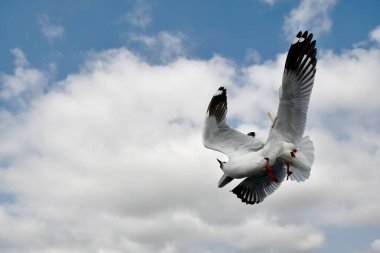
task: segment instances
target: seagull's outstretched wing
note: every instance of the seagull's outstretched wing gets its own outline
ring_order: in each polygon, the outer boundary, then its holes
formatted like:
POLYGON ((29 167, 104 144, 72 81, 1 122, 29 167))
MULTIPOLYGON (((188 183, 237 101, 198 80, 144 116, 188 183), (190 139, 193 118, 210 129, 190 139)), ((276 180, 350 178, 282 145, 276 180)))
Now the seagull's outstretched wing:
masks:
POLYGON ((286 173, 283 162, 278 159, 272 167, 272 172, 274 176, 276 176, 279 181, 280 182, 276 182, 270 179, 268 173, 264 171, 258 173, 243 180, 240 184, 235 187, 232 191, 241 201, 247 204, 253 204, 262 202, 265 198, 279 188, 280 184, 284 180, 286 173))
POLYGON ((227 96, 225 87, 220 87, 211 100, 207 110, 203 132, 203 142, 204 146, 210 149, 218 151, 223 153, 230 157, 234 152, 239 151, 239 152, 258 151, 263 147, 263 143, 254 137, 246 135, 229 127, 226 123, 227 105, 227 96))
POLYGON ((317 60, 316 57, 317 49, 315 48, 316 42, 312 40, 313 36, 311 32, 309 35, 307 31, 303 32, 298 33, 289 50, 286 61, 283 76, 282 85, 280 89, 280 101, 276 119, 273 128, 277 130, 286 142, 296 143, 300 141, 303 135, 305 127, 310 96, 313 86, 317 60))

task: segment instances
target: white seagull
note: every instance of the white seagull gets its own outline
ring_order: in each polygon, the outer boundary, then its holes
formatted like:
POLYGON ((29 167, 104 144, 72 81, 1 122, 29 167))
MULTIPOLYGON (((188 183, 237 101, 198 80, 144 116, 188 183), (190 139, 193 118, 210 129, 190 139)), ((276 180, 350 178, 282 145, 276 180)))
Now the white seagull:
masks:
POLYGON ((228 162, 223 162, 217 159, 221 168, 224 173, 218 184, 220 188, 235 179, 246 178, 231 191, 246 204, 253 204, 261 202, 278 188, 286 176, 292 180, 303 181, 309 178, 310 172, 314 159, 314 145, 308 136, 303 137, 307 116, 308 107, 316 70, 316 43, 311 32, 299 32, 290 47, 285 64, 282 82, 279 92, 279 107, 267 140, 265 144, 256 139, 253 131, 246 135, 228 126, 226 122, 227 106, 227 96, 225 87, 220 87, 211 100, 207 110, 203 132, 203 144, 207 148, 221 152, 228 156, 228 162))

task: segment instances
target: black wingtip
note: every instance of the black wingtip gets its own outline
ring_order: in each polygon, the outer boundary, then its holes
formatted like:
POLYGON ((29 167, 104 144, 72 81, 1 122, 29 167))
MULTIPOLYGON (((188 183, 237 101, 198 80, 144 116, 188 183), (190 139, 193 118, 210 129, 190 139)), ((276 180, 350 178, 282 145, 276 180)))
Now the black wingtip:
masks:
POLYGON ((241 201, 242 202, 248 205, 248 204, 251 205, 257 204, 261 202, 261 199, 251 190, 249 190, 241 186, 236 186, 232 191, 232 193, 236 195, 241 201))
POLYGON ((222 86, 218 88, 218 89, 214 96, 212 98, 209 105, 207 110, 209 117, 215 117, 215 119, 219 122, 221 122, 224 118, 226 114, 227 110, 227 90, 222 86))
POLYGON ((292 43, 292 45, 299 43, 306 42, 310 43, 312 41, 313 37, 313 33, 309 33, 308 31, 301 32, 303 31, 299 31, 295 37, 292 43))
POLYGON ((313 33, 309 33, 308 31, 303 31, 305 32, 299 31, 301 32, 298 32, 289 49, 288 54, 285 65, 285 69, 288 70, 296 70, 301 66, 302 68, 303 57, 305 56, 311 60, 312 61, 316 61, 316 42, 313 38, 313 33))
POLYGON ((284 169, 284 165, 282 161, 276 159, 276 163, 272 167, 273 176, 277 177, 279 182, 275 182, 271 180, 267 172, 262 172, 247 178, 244 180, 232 190, 232 193, 236 195, 242 202, 250 205, 257 204, 264 201, 265 198, 271 194, 277 189, 278 189, 281 184, 281 182, 285 179, 286 175, 286 170, 284 169))

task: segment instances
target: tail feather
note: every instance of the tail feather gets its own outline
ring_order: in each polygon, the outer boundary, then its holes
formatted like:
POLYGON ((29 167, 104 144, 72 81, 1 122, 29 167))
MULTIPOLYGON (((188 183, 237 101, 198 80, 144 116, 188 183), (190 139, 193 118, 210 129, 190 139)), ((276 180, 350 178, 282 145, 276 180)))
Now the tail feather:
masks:
POLYGON ((297 146, 302 152, 305 156, 309 163, 311 168, 314 161, 314 146, 309 136, 306 136, 301 139, 301 140, 297 145, 297 146))
POLYGON ((292 167, 291 169, 292 173, 289 178, 293 181, 302 182, 306 180, 310 177, 310 170, 300 169, 296 167, 292 167))
POLYGON ((307 136, 302 138, 300 142, 296 144, 297 153, 296 156, 296 161, 292 164, 291 169, 293 173, 290 177, 291 180, 294 180, 298 182, 307 180, 309 178, 312 165, 314 161, 314 146, 309 136, 307 136))

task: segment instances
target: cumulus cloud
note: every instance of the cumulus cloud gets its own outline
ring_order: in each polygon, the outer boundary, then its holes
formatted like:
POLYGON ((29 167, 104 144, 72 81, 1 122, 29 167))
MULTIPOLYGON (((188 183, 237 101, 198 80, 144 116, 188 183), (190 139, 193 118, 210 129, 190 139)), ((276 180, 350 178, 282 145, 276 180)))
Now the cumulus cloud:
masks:
POLYGON ((56 25, 51 22, 49 17, 46 15, 40 15, 38 19, 38 23, 40 26, 41 31, 45 38, 51 41, 58 39, 63 38, 65 31, 63 27, 59 25, 56 25))
POLYGON ((323 109, 334 108, 333 110, 342 110, 353 109, 360 110, 364 112, 380 107, 380 102, 372 95, 379 90, 378 83, 380 75, 377 70, 377 65, 380 58, 380 51, 376 48, 367 49, 357 48, 347 51, 340 55, 336 55, 331 52, 327 52, 318 66, 320 71, 327 73, 316 77, 320 84, 320 89, 317 88, 319 103, 323 109), (335 71, 326 71, 332 69, 335 71))
MULTIPOLYGON (((279 54, 275 59, 241 68, 227 59, 218 56, 205 60, 185 58, 177 55, 165 64, 152 64, 124 47, 91 54, 78 73, 74 73, 52 86, 47 93, 34 99, 32 107, 22 113, 0 112, 0 191, 14 196, 14 201, 0 204, 0 226, 12 229, 0 234, 0 240, 3 252, 191 252, 312 252, 324 246, 325 238, 321 226, 338 224, 353 225, 370 223, 378 226, 380 204, 375 202, 380 174, 372 165, 379 163, 379 123, 377 117, 380 106, 371 96, 380 92, 372 83, 380 81, 380 76, 367 70, 369 62, 379 68, 379 47, 352 50, 337 54, 329 52, 319 57, 317 76, 311 102, 307 133, 311 135, 316 147, 316 159, 310 179, 305 183, 285 182, 279 190, 258 206, 245 206, 229 191, 237 182, 223 189, 216 188, 221 172, 214 158, 222 155, 202 147, 201 134, 204 114, 211 96, 220 85, 226 86, 229 93, 229 117, 239 129, 256 131, 264 140, 271 125, 266 115, 267 111, 276 112, 279 86, 286 54, 279 54), (349 80, 342 69, 355 70, 349 80), (349 90, 358 85, 357 92, 349 90), (368 100, 360 104, 361 97, 368 100)), ((17 50, 15 61, 26 65, 26 57, 17 50)))
POLYGON ((332 9, 336 3, 336 0, 328 0, 324 1, 312 0, 301 0, 299 6, 291 11, 285 18, 285 21, 283 29, 287 36, 291 36, 300 30, 309 30, 316 34, 324 33, 330 31, 332 26, 332 22, 329 15, 332 9))

